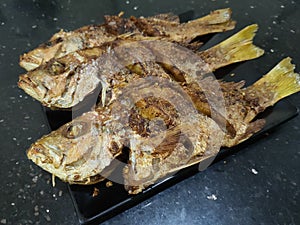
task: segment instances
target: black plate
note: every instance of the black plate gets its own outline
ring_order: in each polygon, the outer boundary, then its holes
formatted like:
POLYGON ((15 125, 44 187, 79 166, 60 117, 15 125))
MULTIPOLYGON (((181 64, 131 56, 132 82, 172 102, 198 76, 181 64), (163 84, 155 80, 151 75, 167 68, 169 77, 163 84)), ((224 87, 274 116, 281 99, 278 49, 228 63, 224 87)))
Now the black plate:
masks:
MULTIPOLYGON (((183 169, 175 174, 153 185, 137 195, 128 195, 123 185, 115 183, 109 188, 106 187, 106 182, 102 182, 94 185, 87 186, 73 185, 69 185, 69 190, 81 224, 96 223, 102 222, 134 206, 165 189, 199 172, 198 165, 194 165, 185 169, 183 169), (95 187, 99 189, 99 195, 95 197, 92 196, 95 187)), ((266 118, 266 126, 258 133, 245 142, 233 148, 221 149, 214 161, 214 163, 228 156, 241 150, 247 145, 261 137, 268 131, 285 122, 292 118, 298 114, 298 109, 287 100, 285 99, 275 105, 275 106, 268 109, 258 117, 266 118)), ((257 68, 258 63, 255 59, 254 61, 237 64, 218 70, 215 74, 217 78, 222 78, 228 81, 233 81, 246 80, 247 84, 250 84, 261 77, 257 68), (236 76, 231 76, 232 72, 236 76)), ((54 130, 63 124, 71 120, 72 114, 67 111, 52 111, 45 108, 45 111, 51 130, 54 130)), ((222 35, 215 35, 208 43, 206 46, 216 43, 223 39, 222 35)), ((263 63, 263 57, 262 59, 258 62, 263 63)))

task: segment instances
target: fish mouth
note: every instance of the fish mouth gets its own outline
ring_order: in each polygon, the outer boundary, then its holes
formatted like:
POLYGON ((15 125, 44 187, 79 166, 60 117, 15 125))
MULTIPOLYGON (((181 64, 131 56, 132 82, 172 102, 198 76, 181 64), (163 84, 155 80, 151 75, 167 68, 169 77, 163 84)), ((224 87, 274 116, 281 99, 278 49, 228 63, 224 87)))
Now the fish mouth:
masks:
MULTIPOLYGON (((76 184, 87 185, 96 183, 104 179, 102 175, 97 173, 93 174, 89 174, 88 176, 81 176, 79 172, 77 171, 76 167, 71 166, 70 168, 66 169, 66 155, 58 153, 59 149, 53 148, 46 143, 40 144, 33 144, 27 151, 27 157, 31 160, 37 165, 41 168, 48 172, 52 174, 52 177, 57 177, 63 181, 72 184, 76 184)), ((106 173, 110 174, 110 171, 106 171, 106 173)))
POLYGON ((43 61, 41 57, 40 57, 36 54, 33 53, 35 52, 31 52, 31 54, 23 54, 20 58, 20 66, 24 68, 28 71, 34 70, 36 68, 40 65, 41 65, 42 61, 43 61))
MULTIPOLYGON (((57 177, 61 179, 63 181, 68 181, 68 174, 64 173, 62 167, 63 162, 65 158, 63 154, 59 155, 52 150, 42 144, 33 144, 27 151, 27 157, 34 162, 38 166, 51 174, 52 174, 52 178, 57 177)), ((55 185, 55 183, 52 184, 55 185)))
POLYGON ((27 157, 31 160, 36 164, 51 173, 52 173, 56 170, 59 170, 60 165, 61 166, 64 159, 64 155, 62 154, 57 154, 57 150, 50 148, 50 146, 45 146, 42 144, 33 144, 27 151, 27 157))
POLYGON ((37 84, 26 74, 19 76, 18 87, 19 87, 24 90, 27 94, 38 100, 42 102, 43 98, 45 97, 47 92, 47 88, 42 84, 41 83, 37 84))

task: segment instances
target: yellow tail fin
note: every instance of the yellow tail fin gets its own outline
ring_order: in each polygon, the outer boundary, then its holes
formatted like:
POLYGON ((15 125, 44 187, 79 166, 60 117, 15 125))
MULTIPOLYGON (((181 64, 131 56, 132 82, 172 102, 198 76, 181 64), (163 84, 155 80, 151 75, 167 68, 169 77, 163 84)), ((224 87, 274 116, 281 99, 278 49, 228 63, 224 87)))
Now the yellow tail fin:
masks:
POLYGON ((269 106, 273 105, 274 104, 281 99, 288 96, 300 91, 300 75, 294 72, 295 67, 296 66, 291 63, 291 58, 287 57, 280 62, 268 73, 262 77, 262 78, 252 85, 254 88, 258 88, 262 89, 263 88, 266 90, 274 93, 274 96, 269 106))
POLYGON ((258 47, 253 44, 253 39, 258 28, 257 23, 252 25, 248 26, 243 29, 229 38, 213 47, 203 52, 206 55, 214 55, 219 59, 215 62, 208 62, 213 69, 214 70, 227 65, 238 62, 253 59, 258 57, 264 54, 264 50, 258 47))

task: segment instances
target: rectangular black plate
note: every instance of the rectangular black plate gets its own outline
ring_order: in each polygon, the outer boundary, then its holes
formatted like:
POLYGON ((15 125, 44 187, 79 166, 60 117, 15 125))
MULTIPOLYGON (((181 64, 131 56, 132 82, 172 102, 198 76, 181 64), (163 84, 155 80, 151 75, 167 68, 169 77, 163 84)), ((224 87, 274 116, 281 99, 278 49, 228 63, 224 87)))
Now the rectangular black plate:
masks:
MULTIPOLYGON (((138 204, 165 189, 199 172, 198 165, 194 165, 185 169, 183 169, 177 173, 153 185, 137 195, 128 195, 123 185, 115 183, 111 187, 107 188, 104 181, 94 185, 87 186, 73 185, 69 185, 69 190, 81 224, 96 223, 102 222, 138 204), (92 195, 95 187, 98 188, 100 194, 94 198, 92 195)), ((266 124, 263 130, 258 133, 242 144, 233 148, 221 149, 214 161, 214 163, 228 156, 241 150, 246 145, 261 137, 264 133, 289 120, 298 114, 298 109, 287 100, 284 99, 275 105, 275 106, 268 109, 262 114, 258 116, 266 119, 266 124)), ((216 72, 216 77, 219 78, 226 74, 228 75, 222 79, 229 81, 234 81, 245 80, 249 85, 262 76, 257 70, 257 60, 240 64, 227 67, 216 72), (229 76, 228 73, 235 73, 235 76, 229 76)), ((71 120, 71 113, 67 111, 53 111, 45 109, 46 116, 51 130, 54 130, 63 124, 71 120)), ((216 42, 220 41, 221 35, 217 35, 212 38, 210 42, 216 42)), ((264 59, 259 59, 261 64, 264 59)))

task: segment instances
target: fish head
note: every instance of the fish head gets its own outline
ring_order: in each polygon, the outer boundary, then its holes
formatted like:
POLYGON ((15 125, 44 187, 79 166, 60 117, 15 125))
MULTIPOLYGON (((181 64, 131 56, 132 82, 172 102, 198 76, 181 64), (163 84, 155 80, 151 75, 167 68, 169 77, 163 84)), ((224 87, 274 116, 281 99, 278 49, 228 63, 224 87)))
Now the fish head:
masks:
POLYGON ((47 135, 43 137, 32 145, 27 151, 27 156, 36 164, 60 179, 69 183, 84 184, 90 184, 98 181, 101 176, 99 175, 112 161, 118 152, 113 152, 111 146, 114 145, 110 134, 102 130, 103 128, 99 120, 99 116, 96 112, 93 111, 86 113, 47 135))
POLYGON ((98 71, 96 67, 93 63, 83 66, 80 60, 77 59, 80 57, 75 58, 75 53, 59 59, 53 59, 34 70, 20 76, 19 79, 18 86, 24 90, 28 94, 48 107, 57 108, 70 108, 76 105, 95 90, 98 86, 100 81, 98 77, 98 71))

